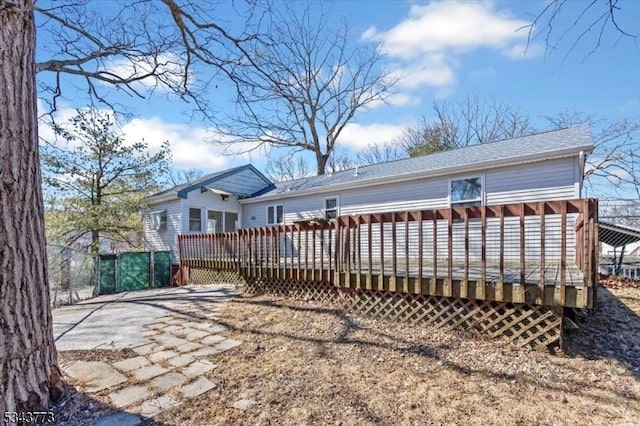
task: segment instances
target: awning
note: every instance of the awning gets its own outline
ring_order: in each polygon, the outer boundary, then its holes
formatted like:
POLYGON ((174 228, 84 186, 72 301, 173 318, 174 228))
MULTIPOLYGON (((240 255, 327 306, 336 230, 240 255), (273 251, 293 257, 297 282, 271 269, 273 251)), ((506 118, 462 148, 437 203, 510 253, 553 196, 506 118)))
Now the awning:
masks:
POLYGON ((232 195, 240 197, 245 197, 248 195, 246 194, 235 193, 215 188, 209 187, 203 187, 205 186, 201 187, 201 192, 203 193, 209 191, 221 196, 228 197, 232 195))
POLYGON ((599 241, 613 247, 620 247, 640 241, 640 229, 615 224, 608 222, 598 221, 599 229, 599 241))

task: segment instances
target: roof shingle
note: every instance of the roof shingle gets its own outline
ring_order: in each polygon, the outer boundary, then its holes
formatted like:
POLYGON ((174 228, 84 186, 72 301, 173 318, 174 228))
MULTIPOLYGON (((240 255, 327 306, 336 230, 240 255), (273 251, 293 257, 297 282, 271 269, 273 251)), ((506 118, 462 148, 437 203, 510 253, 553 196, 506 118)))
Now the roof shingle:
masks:
POLYGON ((503 161, 507 162, 543 154, 548 154, 552 157, 556 153, 570 149, 582 149, 589 152, 593 147, 593 142, 588 125, 583 124, 572 127, 477 145, 411 158, 358 167, 357 176, 352 169, 330 174, 309 177, 296 180, 277 183, 275 189, 252 199, 257 200, 277 194, 299 192, 351 183, 362 183, 389 178, 396 178, 422 172, 436 172, 441 171, 444 175, 450 169, 455 169, 466 166, 473 166, 488 162, 503 161))

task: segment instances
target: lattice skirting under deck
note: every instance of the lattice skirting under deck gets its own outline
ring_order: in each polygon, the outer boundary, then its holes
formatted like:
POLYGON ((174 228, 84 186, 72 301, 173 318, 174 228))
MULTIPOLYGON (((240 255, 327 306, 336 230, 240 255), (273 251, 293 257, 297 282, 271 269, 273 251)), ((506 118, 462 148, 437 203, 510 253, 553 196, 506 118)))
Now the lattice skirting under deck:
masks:
POLYGON ((336 305, 346 310, 391 320, 419 325, 428 325, 446 329, 456 329, 506 340, 517 346, 546 347, 560 345, 562 337, 562 311, 546 306, 494 302, 420 295, 392 292, 358 290, 339 288, 325 282, 315 282, 287 280, 272 278, 246 279, 245 292, 251 294, 267 293, 292 298, 310 300, 336 305))
POLYGON ((238 272, 234 271, 217 270, 196 268, 191 268, 189 272, 189 283, 202 285, 207 284, 214 284, 221 283, 232 284, 240 286, 245 284, 245 281, 238 272))

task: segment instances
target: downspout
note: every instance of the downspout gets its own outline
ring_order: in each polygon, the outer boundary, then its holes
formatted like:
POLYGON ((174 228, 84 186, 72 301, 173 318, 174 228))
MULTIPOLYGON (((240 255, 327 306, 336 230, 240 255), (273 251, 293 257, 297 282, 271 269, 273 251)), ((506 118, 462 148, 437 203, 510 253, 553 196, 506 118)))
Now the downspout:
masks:
POLYGON ((578 197, 582 199, 583 193, 583 189, 584 173, 586 161, 586 156, 584 151, 580 151, 579 154, 579 180, 578 197))

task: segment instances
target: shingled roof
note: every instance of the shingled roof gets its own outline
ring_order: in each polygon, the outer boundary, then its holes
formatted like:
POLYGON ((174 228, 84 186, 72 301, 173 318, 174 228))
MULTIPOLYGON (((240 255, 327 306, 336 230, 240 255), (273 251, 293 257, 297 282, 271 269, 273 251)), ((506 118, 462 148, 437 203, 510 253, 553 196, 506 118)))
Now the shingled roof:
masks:
MULTIPOLYGON (((213 184, 217 181, 234 174, 243 170, 249 169, 253 170, 256 175, 264 181, 265 185, 265 189, 274 188, 273 184, 258 170, 252 164, 248 164, 220 171, 202 176, 202 177, 196 180, 189 182, 161 191, 150 196, 143 200, 146 202, 156 202, 156 201, 172 197, 179 198, 177 197, 186 198, 186 192, 208 185, 213 184)), ((247 196, 251 194, 240 194, 239 195, 247 196)))
POLYGON ((475 170, 484 167, 530 161, 537 159, 551 158, 566 155, 574 155, 580 151, 590 152, 593 148, 593 142, 588 124, 582 124, 576 126, 477 145, 416 157, 358 167, 357 175, 354 169, 318 176, 314 176, 275 184, 275 189, 259 196, 246 200, 250 202, 272 197, 276 195, 286 196, 328 188, 373 183, 377 181, 411 179, 414 175, 429 173, 442 175, 457 172, 466 168, 475 170))

